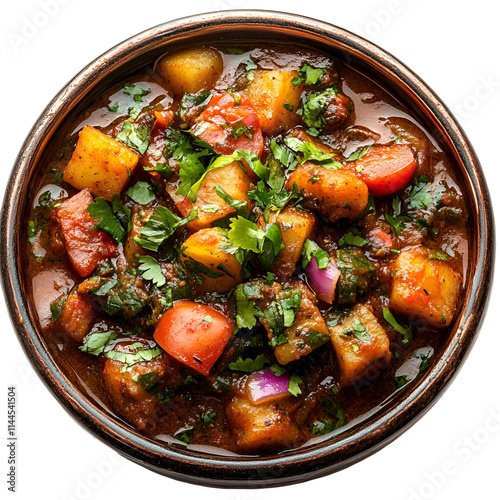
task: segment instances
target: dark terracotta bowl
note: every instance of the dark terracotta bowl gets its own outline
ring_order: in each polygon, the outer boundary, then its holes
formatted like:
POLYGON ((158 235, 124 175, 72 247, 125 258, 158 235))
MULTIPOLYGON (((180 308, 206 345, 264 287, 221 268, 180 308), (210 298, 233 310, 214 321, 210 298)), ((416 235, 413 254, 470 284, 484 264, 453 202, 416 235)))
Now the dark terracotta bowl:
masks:
POLYGON ((371 43, 339 28, 313 19, 279 13, 252 11, 234 11, 202 15, 173 21, 148 30, 122 43, 94 61, 73 79, 50 103, 32 129, 14 166, 5 196, 1 220, 2 228, 0 254, 4 290, 14 328, 31 362, 48 387, 72 416, 95 436, 131 460, 161 474, 193 483, 224 487, 259 487, 284 485, 311 479, 340 470, 372 454, 396 438, 420 418, 437 400, 454 377, 477 336, 487 302, 492 273, 493 223, 489 195, 479 163, 464 133, 438 97, 413 73, 399 61, 371 43), (260 458, 228 456, 183 450, 145 438, 99 407, 70 381, 55 363, 42 337, 29 288, 21 270, 32 185, 36 164, 51 144, 51 139, 66 118, 90 101, 108 83, 153 61, 165 50, 185 44, 197 44, 229 39, 233 41, 282 41, 299 43, 322 49, 370 74, 409 107, 458 165, 469 205, 472 235, 464 300, 448 339, 440 353, 434 356, 432 364, 424 377, 407 389, 396 394, 390 401, 376 409, 355 425, 347 426, 327 440, 278 455, 260 458))

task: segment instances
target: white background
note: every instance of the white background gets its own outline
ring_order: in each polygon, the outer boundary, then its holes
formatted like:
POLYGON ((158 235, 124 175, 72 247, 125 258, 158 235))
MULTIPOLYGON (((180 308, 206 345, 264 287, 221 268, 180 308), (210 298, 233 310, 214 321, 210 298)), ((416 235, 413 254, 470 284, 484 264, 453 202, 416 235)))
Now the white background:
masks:
MULTIPOLYGON (((487 0, 468 2, 425 0, 355 0, 351 2, 326 2, 322 0, 206 0, 164 1, 45 0, 18 0, 4 5, 1 20, 1 44, 3 67, 0 80, 1 111, 0 126, 1 147, 0 194, 4 191, 14 160, 35 120, 58 90, 86 64, 119 42, 154 25, 183 16, 232 8, 281 10, 310 16, 335 24, 369 39, 402 60, 431 86, 456 115, 480 157, 493 197, 493 205, 500 209, 500 198, 495 191, 500 181, 498 156, 500 100, 499 32, 496 15, 489 10, 495 3, 487 0), (29 31, 27 23, 39 24, 29 31)), ((500 459, 500 392, 498 388, 498 324, 494 313, 500 297, 498 280, 492 291, 489 310, 476 344, 454 383, 431 411, 399 439, 372 457, 348 469, 325 478, 285 488, 257 490, 218 490, 185 484, 155 474, 122 458, 72 421, 34 373, 17 340, 2 300, 0 304, 0 323, 2 330, 2 380, 0 391, 2 405, 0 437, 5 436, 7 387, 16 384, 18 395, 18 470, 17 499, 69 499, 142 498, 156 494, 162 498, 250 500, 321 498, 384 499, 391 500, 500 498, 498 479, 500 459)), ((6 493, 7 447, 0 445, 0 490, 6 493)))

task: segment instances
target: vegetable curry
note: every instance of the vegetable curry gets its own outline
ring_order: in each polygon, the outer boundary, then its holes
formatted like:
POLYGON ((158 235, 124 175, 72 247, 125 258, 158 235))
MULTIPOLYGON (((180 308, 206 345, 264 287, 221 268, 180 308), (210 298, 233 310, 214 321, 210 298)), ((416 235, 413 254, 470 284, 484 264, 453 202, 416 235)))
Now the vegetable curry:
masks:
POLYGON ((131 427, 170 446, 213 447, 215 452, 264 455, 295 448, 347 426, 420 378, 446 339, 459 308, 467 262, 467 207, 454 166, 437 141, 399 101, 373 79, 326 54, 295 46, 213 46, 182 49, 162 55, 154 64, 114 85, 75 120, 40 174, 28 226, 27 272, 31 279, 34 302, 46 342, 63 372, 96 403, 131 427))

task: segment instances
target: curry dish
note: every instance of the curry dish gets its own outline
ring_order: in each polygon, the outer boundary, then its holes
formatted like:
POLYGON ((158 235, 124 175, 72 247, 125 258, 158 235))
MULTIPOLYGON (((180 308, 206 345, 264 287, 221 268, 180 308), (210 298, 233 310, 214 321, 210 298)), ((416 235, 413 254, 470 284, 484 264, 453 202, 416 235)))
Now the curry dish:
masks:
POLYGON ((27 230, 27 272, 44 337, 61 370, 97 404, 138 432, 173 446, 215 448, 214 452, 263 455, 290 450, 349 426, 422 377, 449 334, 460 305, 468 251, 467 206, 453 162, 408 108, 372 78, 330 55, 295 46, 236 46, 216 45, 182 49, 165 54, 151 65, 112 86, 67 125, 52 156, 41 163, 27 230))

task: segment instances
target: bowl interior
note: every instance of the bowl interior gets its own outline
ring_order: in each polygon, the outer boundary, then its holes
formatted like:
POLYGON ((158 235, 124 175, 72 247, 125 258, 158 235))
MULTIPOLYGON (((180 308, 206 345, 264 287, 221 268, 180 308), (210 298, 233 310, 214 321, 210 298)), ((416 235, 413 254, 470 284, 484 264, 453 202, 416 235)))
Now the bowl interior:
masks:
POLYGON ((4 289, 15 328, 28 355, 44 381, 73 417, 98 437, 129 458, 158 472, 180 479, 211 486, 250 487, 287 484, 326 474, 345 467, 371 454, 394 439, 419 418, 436 400, 453 377, 472 344, 480 324, 482 311, 487 301, 491 262, 493 238, 490 202, 480 167, 466 138, 445 107, 426 85, 401 63, 377 47, 341 29, 311 19, 270 12, 238 11, 204 15, 170 22, 148 30, 112 49, 89 65, 55 97, 33 128, 16 163, 6 195, 2 215, 2 227, 6 228, 1 244, 1 260, 4 289), (444 150, 455 162, 466 193, 471 222, 471 238, 465 282, 469 284, 463 298, 463 304, 442 350, 433 357, 427 376, 404 391, 400 391, 361 419, 344 427, 335 434, 314 441, 299 449, 273 456, 258 458, 216 454, 208 450, 184 449, 146 438, 132 430, 118 418, 111 415, 89 397, 76 379, 63 372, 49 350, 40 331, 29 284, 22 272, 24 255, 21 250, 27 243, 26 221, 32 194, 30 187, 37 183, 39 173, 36 167, 47 162, 71 127, 75 117, 105 89, 142 67, 152 64, 164 51, 191 45, 223 43, 225 39, 235 43, 291 43, 320 49, 369 75, 412 112, 433 138, 435 147, 444 150))

